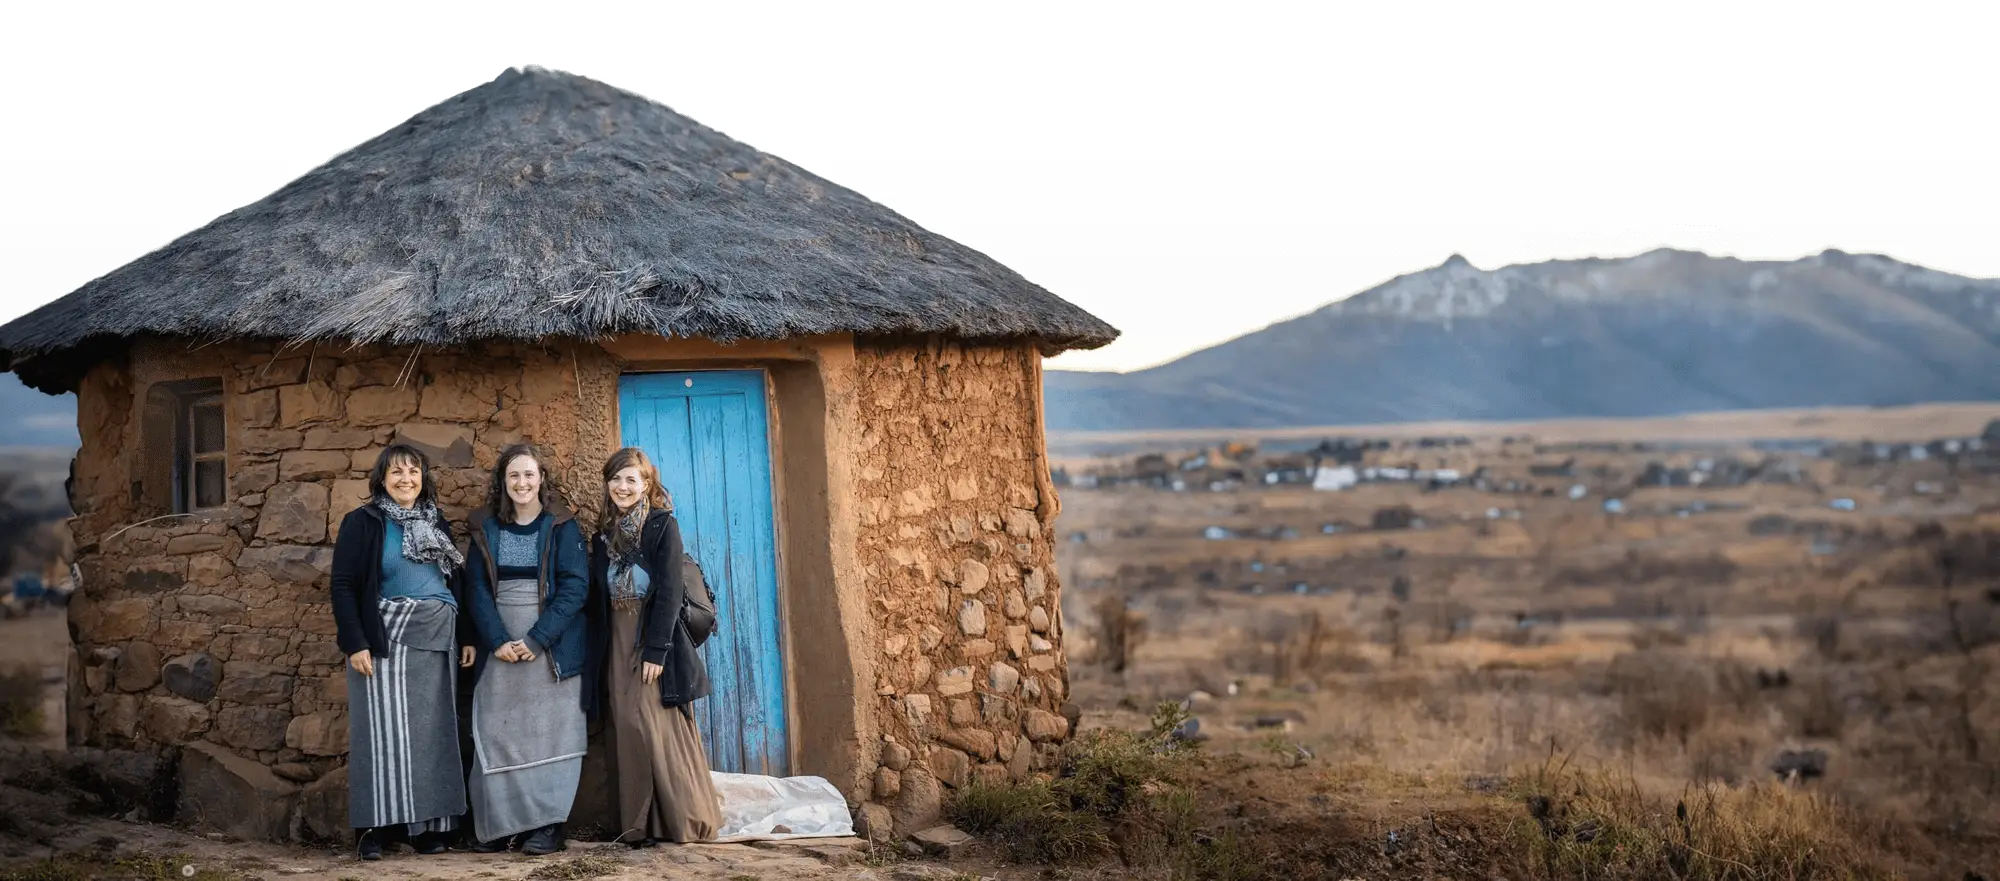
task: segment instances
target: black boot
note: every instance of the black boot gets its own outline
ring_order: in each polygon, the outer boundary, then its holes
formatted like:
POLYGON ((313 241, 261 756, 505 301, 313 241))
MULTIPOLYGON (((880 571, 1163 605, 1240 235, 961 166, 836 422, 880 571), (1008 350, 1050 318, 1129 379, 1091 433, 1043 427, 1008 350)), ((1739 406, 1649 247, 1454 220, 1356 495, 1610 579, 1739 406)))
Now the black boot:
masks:
POLYGON ((418 854, 427 855, 434 855, 446 852, 447 846, 444 833, 427 831, 413 836, 410 841, 411 846, 418 854))
POLYGON ((500 853, 508 851, 512 838, 508 836, 504 836, 489 842, 485 841, 480 841, 468 834, 469 844, 465 847, 469 852, 485 854, 500 853))
POLYGON ((371 828, 361 828, 356 830, 357 846, 357 852, 360 858, 365 861, 376 861, 382 859, 382 844, 379 832, 371 828))
POLYGON ((521 852, 525 855, 536 856, 554 853, 565 849, 561 824, 557 823, 544 826, 532 831, 522 843, 521 852))

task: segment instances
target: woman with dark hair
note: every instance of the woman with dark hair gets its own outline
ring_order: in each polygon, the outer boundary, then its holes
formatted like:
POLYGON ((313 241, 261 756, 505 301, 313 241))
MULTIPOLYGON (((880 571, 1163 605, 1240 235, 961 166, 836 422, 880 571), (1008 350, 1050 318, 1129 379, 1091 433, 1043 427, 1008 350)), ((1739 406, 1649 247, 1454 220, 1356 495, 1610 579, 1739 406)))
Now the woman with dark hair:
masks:
POLYGON ((591 555, 592 614, 609 633, 602 653, 620 828, 619 840, 645 847, 662 840, 681 843, 711 839, 722 823, 720 804, 690 705, 709 692, 708 674, 680 616, 686 592, 681 572, 683 541, 656 468, 639 448, 622 448, 604 465, 605 493, 591 555))
POLYGON ((370 500, 344 517, 336 542, 331 573, 331 600, 340 650, 348 656, 350 818, 362 860, 380 859, 384 840, 404 836, 419 854, 441 853, 466 806, 464 779, 461 774, 453 660, 466 667, 475 660, 469 623, 461 613, 460 576, 464 561, 438 508, 427 458, 415 447, 399 444, 383 450, 369 476, 370 500))
POLYGON ((502 452, 493 471, 486 509, 475 516, 467 565, 468 605, 485 656, 475 664, 472 709, 473 763, 469 779, 476 852, 504 852, 513 838, 526 833, 519 847, 525 855, 543 855, 563 849, 562 823, 566 821, 576 795, 587 739, 585 672, 588 637, 583 612, 589 589, 588 557, 580 527, 562 500, 539 448, 517 443, 502 452))

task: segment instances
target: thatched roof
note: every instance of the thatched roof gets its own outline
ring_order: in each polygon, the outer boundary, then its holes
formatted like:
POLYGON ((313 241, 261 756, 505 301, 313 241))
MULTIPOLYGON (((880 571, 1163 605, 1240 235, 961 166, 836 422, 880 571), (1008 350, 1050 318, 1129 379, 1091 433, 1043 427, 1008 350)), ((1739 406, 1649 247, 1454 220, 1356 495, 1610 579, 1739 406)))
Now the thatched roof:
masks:
POLYGON ((715 131, 650 100, 574 74, 519 68, 419 114, 273 193, 0 328, 0 364, 47 391, 65 387, 109 340, 153 334, 208 340, 224 338, 451 344, 487 339, 593 338, 632 331, 731 341, 835 332, 942 335, 971 340, 1035 340, 1048 352, 1105 345, 1118 331, 978 252, 929 232, 882 205, 715 131))

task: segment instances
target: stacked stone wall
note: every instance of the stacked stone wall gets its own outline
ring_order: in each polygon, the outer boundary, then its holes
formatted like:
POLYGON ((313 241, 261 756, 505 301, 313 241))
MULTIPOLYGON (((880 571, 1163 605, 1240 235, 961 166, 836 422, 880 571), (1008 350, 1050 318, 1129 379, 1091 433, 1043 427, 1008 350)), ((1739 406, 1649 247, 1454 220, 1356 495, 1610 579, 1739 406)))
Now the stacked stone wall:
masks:
POLYGON ((857 552, 878 632, 875 642, 877 726, 882 735, 870 800, 860 807, 868 824, 907 831, 933 821, 947 792, 975 781, 1021 780, 1052 765, 1071 724, 1062 712, 1066 683, 1051 523, 1056 506, 1047 479, 1039 415, 1039 353, 1030 347, 876 343, 857 344, 854 392, 858 423, 853 473, 859 512, 857 552))

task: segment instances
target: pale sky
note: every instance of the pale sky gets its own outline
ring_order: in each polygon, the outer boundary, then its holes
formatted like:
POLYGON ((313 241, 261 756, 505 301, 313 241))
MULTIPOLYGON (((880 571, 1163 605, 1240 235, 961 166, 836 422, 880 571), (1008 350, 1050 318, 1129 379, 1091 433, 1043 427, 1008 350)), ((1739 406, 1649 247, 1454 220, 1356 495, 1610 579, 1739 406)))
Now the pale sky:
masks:
POLYGON ((536 64, 589 76, 641 94, 863 194, 992 257, 1125 331, 1117 344, 1050 362, 1073 369, 1137 369, 1236 336, 1461 253, 1482 267, 1675 246, 1752 259, 1791 259, 1828 248, 1881 253, 1963 275, 2000 277, 2000 114, 1994 113, 1996 7, 1970 3, 1198 3, 908 3, 341 3, 12 4, 0 17, 0 59, 11 81, 4 124, 0 320, 11 319, 278 187, 350 147, 514 65, 536 64))

